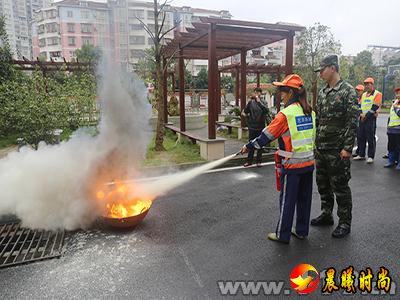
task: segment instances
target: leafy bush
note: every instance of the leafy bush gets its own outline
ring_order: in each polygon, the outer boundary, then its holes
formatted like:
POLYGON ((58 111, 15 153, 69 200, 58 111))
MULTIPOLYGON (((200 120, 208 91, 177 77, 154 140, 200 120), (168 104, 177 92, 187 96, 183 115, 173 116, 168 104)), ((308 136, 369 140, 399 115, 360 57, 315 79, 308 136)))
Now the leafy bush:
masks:
POLYGON ((39 72, 34 72, 31 77, 21 74, 14 80, 0 83, 0 123, 0 136, 7 136, 11 134, 16 134, 20 137, 24 138, 27 143, 37 146, 40 141, 44 141, 48 143, 54 143, 54 135, 53 133, 55 129, 74 130, 83 125, 88 124, 96 120, 96 108, 95 95, 96 87, 93 75, 84 73, 77 75, 59 74, 56 79, 46 78, 39 72))

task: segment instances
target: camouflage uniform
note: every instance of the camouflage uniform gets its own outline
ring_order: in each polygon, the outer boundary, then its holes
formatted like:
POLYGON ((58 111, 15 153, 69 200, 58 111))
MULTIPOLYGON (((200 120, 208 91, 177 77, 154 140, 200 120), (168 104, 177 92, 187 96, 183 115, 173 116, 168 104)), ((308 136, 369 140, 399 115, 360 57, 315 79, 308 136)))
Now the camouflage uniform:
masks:
POLYGON ((316 179, 321 199, 321 209, 323 214, 331 216, 334 204, 334 195, 336 195, 336 199, 338 206, 339 225, 346 227, 351 227, 352 211, 352 200, 351 191, 348 184, 351 177, 350 172, 350 159, 341 159, 340 153, 343 149, 351 153, 353 148, 358 123, 358 100, 354 87, 341 79, 332 89, 328 85, 320 91, 318 96, 316 112, 316 179))

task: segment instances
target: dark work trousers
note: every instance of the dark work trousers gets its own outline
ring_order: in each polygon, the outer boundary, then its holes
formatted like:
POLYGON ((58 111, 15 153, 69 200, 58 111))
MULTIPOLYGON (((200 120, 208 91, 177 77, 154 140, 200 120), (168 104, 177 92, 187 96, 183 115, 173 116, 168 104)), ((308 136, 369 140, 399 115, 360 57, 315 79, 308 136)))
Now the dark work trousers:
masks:
POLYGON ((356 139, 357 144, 356 155, 359 155, 359 148, 360 132, 361 122, 359 119, 358 123, 357 134, 356 138, 357 140, 356 139))
MULTIPOLYGON (((263 151, 262 149, 256 149, 252 148, 254 149, 249 149, 248 153, 247 162, 251 164, 253 162, 254 152, 257 151, 256 162, 257 163, 261 163, 262 159, 262 155, 263 151)), ((250 141, 254 139, 260 135, 262 131, 262 129, 256 129, 258 130, 253 129, 249 129, 249 141, 250 141)))
POLYGON ((373 158, 374 158, 375 154, 376 144, 375 136, 376 128, 376 118, 374 117, 369 118, 371 119, 367 119, 363 122, 360 122, 358 141, 358 155, 362 157, 365 157, 366 151, 366 145, 368 142, 368 157, 373 158))
POLYGON ((400 161, 400 133, 398 134, 389 134, 388 132, 388 152, 391 153, 391 156, 394 161, 400 161))
POLYGON ((288 173, 283 169, 281 179, 280 208, 280 216, 276 230, 277 237, 281 240, 286 241, 290 240, 292 226, 295 209, 296 211, 296 224, 295 229, 297 234, 304 236, 307 236, 309 232, 309 226, 312 197, 313 177, 313 171, 309 171, 305 173, 298 174, 288 173))

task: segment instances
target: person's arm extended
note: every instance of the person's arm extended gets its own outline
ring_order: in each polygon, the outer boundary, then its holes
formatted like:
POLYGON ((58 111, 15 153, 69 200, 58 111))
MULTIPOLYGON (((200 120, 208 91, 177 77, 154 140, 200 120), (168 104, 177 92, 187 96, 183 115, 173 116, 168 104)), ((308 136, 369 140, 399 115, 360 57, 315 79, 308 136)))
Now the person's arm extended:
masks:
POLYGON ((348 151, 346 152, 352 153, 358 125, 358 101, 356 93, 354 89, 351 89, 350 88, 345 100, 346 107, 347 105, 347 110, 344 122, 344 128, 346 129, 344 135, 344 145, 343 150, 348 151))
POLYGON ((260 149, 267 144, 283 135, 288 129, 287 120, 286 121, 286 116, 280 112, 276 116, 273 120, 262 132, 258 137, 249 142, 246 146, 249 149, 254 149, 252 148, 260 149))

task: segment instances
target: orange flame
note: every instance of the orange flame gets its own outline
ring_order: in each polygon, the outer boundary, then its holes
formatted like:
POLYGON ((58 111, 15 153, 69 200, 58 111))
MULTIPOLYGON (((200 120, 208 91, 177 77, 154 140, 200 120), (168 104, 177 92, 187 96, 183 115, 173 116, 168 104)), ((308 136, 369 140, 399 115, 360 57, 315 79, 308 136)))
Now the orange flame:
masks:
POLYGON ((125 218, 138 215, 148 210, 152 204, 152 200, 148 195, 144 197, 144 193, 140 193, 140 187, 137 186, 135 192, 133 190, 133 185, 122 182, 115 182, 107 186, 103 189, 96 192, 96 197, 99 202, 104 208, 105 212, 105 216, 111 218, 125 218), (139 195, 143 194, 143 196, 139 195))

